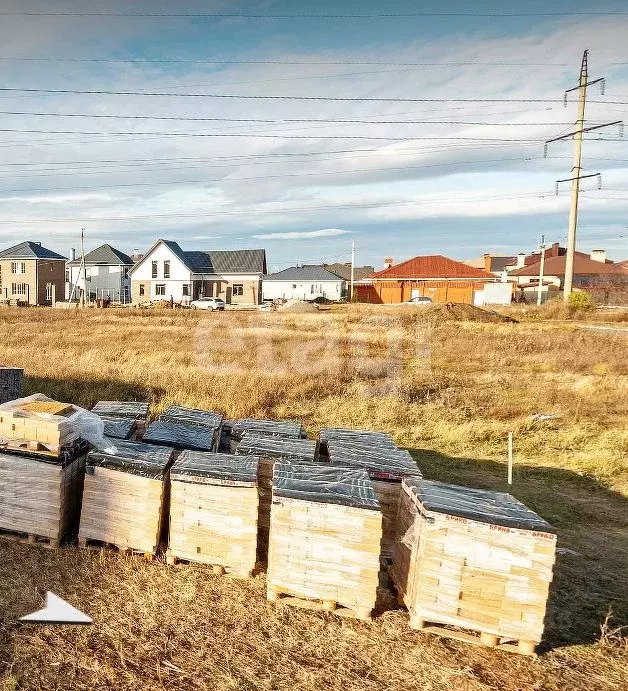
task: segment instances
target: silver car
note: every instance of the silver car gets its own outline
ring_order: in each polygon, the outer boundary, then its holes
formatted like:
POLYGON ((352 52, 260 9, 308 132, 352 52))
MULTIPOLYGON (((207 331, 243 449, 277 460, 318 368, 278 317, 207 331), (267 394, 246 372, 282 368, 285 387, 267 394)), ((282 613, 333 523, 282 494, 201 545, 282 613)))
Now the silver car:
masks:
POLYGON ((213 311, 215 310, 220 311, 225 311, 225 303, 221 298, 207 297, 203 297, 192 301, 190 304, 191 309, 199 309, 213 311))
POLYGON ((416 296, 411 298, 408 302, 408 304, 412 304, 416 305, 427 306, 433 303, 432 297, 424 296, 416 296))

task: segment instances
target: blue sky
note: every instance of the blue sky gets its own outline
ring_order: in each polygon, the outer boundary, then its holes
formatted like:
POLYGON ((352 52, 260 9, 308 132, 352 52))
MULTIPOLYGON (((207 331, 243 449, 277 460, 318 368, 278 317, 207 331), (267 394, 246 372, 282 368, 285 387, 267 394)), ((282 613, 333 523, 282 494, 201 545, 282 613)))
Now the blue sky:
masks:
MULTIPOLYGON (((606 96, 592 87, 587 115, 592 124, 628 118, 628 15, 621 3, 528 2, 519 12, 546 16, 481 16, 515 11, 505 3, 321 2, 309 5, 295 2, 234 3, 227 0, 211 2, 60 2, 0 0, 0 87, 17 91, 0 91, 0 247, 29 237, 67 254, 85 227, 88 249, 106 241, 125 251, 148 248, 158 236, 178 240, 186 250, 265 246, 273 269, 300 262, 349 260, 351 243, 356 242, 358 262, 380 266, 385 255, 400 260, 414 255, 439 253, 464 260, 489 251, 508 254, 535 249, 542 233, 548 242, 565 240, 569 200, 568 188, 554 195, 554 180, 570 177, 572 142, 555 143, 543 159, 543 141, 568 131, 577 114, 574 100, 562 106, 562 91, 575 85, 583 49, 590 49, 590 75, 607 77, 606 96), (24 16, 10 12, 115 13, 221 13, 232 17, 24 16), (26 92, 22 89, 207 94, 256 97, 244 99, 179 96, 26 92), (344 18, 267 18, 272 15, 415 13, 448 15, 344 18), (316 101, 260 98, 266 96, 393 100, 316 101), (494 102, 466 102, 459 99, 508 99, 494 102)), ((603 190, 584 182, 581 203, 579 249, 606 248, 613 259, 628 257, 628 142, 614 127, 586 139, 583 164, 587 172, 602 172, 603 190)))

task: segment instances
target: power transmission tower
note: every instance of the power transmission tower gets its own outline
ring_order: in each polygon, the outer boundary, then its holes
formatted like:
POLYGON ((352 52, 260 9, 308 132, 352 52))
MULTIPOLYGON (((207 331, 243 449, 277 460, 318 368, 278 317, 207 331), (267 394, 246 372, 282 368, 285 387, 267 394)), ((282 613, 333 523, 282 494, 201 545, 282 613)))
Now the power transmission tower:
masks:
POLYGON ((564 100, 564 105, 567 105, 568 94, 573 91, 578 91, 579 98, 578 113, 576 128, 573 132, 547 140, 545 144, 545 156, 547 156, 547 148, 550 143, 570 138, 574 138, 574 155, 572 171, 572 177, 556 181, 556 194, 560 183, 572 182, 572 191, 569 221, 564 283, 563 290, 564 301, 568 302, 573 287, 573 269, 578 217, 578 209, 580 186, 580 180, 594 177, 598 178, 598 188, 601 188, 601 173, 595 173, 582 175, 582 142, 584 133, 616 125, 620 125, 620 135, 623 134, 623 121, 616 121, 600 125, 584 127, 587 87, 599 83, 601 88, 601 93, 604 94, 605 84, 603 77, 588 82, 588 50, 585 49, 582 60, 578 86, 565 91, 564 100))

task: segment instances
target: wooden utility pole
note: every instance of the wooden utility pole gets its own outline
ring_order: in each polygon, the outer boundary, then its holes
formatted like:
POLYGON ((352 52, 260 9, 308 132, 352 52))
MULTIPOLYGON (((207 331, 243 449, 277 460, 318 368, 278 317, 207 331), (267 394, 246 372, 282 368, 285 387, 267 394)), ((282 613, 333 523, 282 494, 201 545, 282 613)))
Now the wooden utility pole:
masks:
POLYGON ((355 242, 352 242, 351 259, 351 266, 350 289, 350 302, 354 301, 353 300, 354 294, 354 281, 355 259, 355 242))
POLYGON ((545 240, 543 235, 541 239, 540 249, 541 253, 540 265, 539 278, 539 282, 537 294, 537 304, 539 307, 542 303, 543 284, 544 276, 545 254, 545 240))
POLYGON ((579 98, 578 117, 575 131, 546 141, 545 146, 545 155, 547 155, 547 148, 549 143, 565 139, 573 138, 575 143, 572 173, 572 177, 556 181, 556 194, 558 194, 559 183, 571 182, 572 186, 571 204, 570 208, 563 292, 564 301, 568 303, 573 284, 573 270, 578 218, 578 209, 580 185, 580 180, 594 177, 598 178, 598 188, 601 188, 601 175, 597 173, 582 175, 582 149, 583 133, 604 128, 613 125, 619 125, 622 129, 623 121, 616 121, 596 126, 584 127, 587 87, 600 82, 601 91, 604 95, 605 81, 603 77, 588 82, 588 50, 584 50, 582 61, 578 86, 567 90, 564 97, 564 105, 567 106, 567 94, 573 91, 578 91, 579 98))

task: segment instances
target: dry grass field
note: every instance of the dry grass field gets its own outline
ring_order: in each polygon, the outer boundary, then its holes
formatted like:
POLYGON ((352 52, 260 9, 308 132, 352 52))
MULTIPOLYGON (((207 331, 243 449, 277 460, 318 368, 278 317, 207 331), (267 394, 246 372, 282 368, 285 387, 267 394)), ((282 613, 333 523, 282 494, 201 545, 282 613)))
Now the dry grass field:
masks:
POLYGON ((88 406, 100 399, 148 399, 155 414, 171 402, 216 410, 233 417, 250 416, 299 419, 313 436, 325 424, 389 430, 399 445, 409 448, 427 478, 505 490, 506 433, 515 432, 514 494, 557 527, 560 549, 550 601, 544 646, 539 658, 525 658, 410 631, 404 611, 393 608, 367 623, 267 604, 263 572, 247 583, 216 577, 203 567, 172 567, 108 553, 86 552, 70 547, 54 551, 0 540, 0 675, 6 689, 265 689, 367 689, 594 691, 628 689, 628 630, 618 628, 628 622, 628 334, 583 330, 573 322, 545 321, 527 313, 520 323, 451 321, 413 309, 350 306, 314 314, 105 310, 6 310, 0 312, 0 362, 26 368, 26 390, 88 406), (91 615, 96 624, 85 628, 18 627, 16 618, 41 606, 43 592, 50 589, 91 615), (537 412, 558 415, 554 420, 534 421, 537 412))

